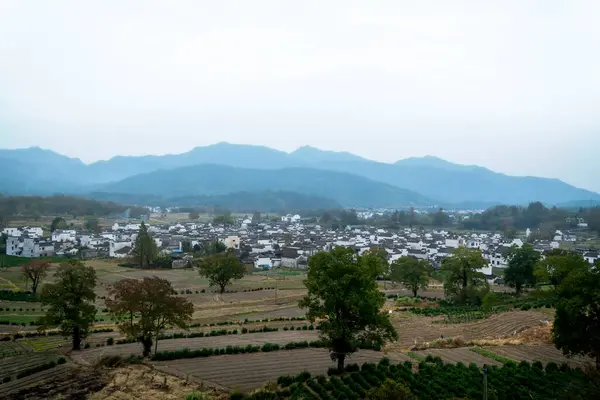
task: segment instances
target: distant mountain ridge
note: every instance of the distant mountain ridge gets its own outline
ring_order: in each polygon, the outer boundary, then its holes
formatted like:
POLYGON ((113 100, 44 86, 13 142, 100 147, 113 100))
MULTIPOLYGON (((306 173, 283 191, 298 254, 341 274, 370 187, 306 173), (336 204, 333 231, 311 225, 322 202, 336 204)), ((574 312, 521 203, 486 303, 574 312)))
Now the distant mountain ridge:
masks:
MULTIPOLYGON (((306 145, 290 153, 263 146, 222 143, 194 148, 186 153, 157 156, 120 156, 86 165, 78 159, 69 158, 48 150, 36 148, 13 150, 0 150, 0 169, 13 171, 9 176, 0 177, 0 192, 7 194, 87 193, 95 191, 104 191, 108 188, 121 189, 120 182, 140 182, 127 180, 142 174, 202 165, 214 165, 250 170, 243 173, 248 179, 269 170, 284 170, 289 175, 294 169, 293 179, 313 179, 314 184, 343 188, 349 198, 325 196, 344 205, 356 204, 357 196, 346 189, 351 179, 344 175, 326 175, 334 181, 324 183, 313 170, 343 173, 352 176, 358 191, 365 191, 367 187, 382 196, 392 194, 392 198, 414 205, 441 205, 447 207, 464 204, 473 206, 495 204, 525 204, 532 201, 541 201, 546 204, 599 201, 600 194, 573 186, 556 179, 510 176, 492 171, 483 167, 460 165, 432 156, 407 158, 391 164, 373 161, 345 152, 324 151, 306 145), (407 191, 393 193, 391 187, 407 191)), ((260 189, 246 187, 243 182, 232 181, 241 187, 220 187, 220 182, 202 182, 203 194, 196 191, 196 195, 210 195, 228 190, 235 191, 260 189)), ((261 184, 261 188, 271 190, 290 190, 291 186, 281 179, 280 172, 272 185, 261 184)), ((391 202, 371 196, 372 203, 364 203, 366 196, 358 203, 373 207, 391 202)), ((296 187, 304 193, 312 193, 313 187, 307 183, 296 187)), ((186 181, 190 185, 195 185, 194 181, 186 181)))

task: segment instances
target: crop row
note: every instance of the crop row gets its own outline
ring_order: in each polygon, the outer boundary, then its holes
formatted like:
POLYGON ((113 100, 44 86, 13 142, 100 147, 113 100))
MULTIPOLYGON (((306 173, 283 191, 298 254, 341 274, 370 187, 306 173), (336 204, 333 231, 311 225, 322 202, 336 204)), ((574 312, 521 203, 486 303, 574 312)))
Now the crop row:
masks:
MULTIPOLYGON (((66 363, 66 359, 64 357, 60 357, 57 361, 52 361, 42 364, 29 368, 23 370, 16 374, 16 379, 20 379, 34 374, 40 372, 56 367, 57 365, 61 365, 66 363)), ((3 378, 2 383, 7 383, 12 380, 12 376, 7 376, 3 378)))
MULTIPOLYGON (((402 384, 416 398, 424 400, 459 398, 481 398, 483 393, 482 369, 473 364, 466 366, 462 363, 446 364, 438 357, 428 356, 426 361, 420 362, 417 372, 413 370, 411 361, 406 361, 402 364, 392 364, 389 359, 382 359, 379 364, 364 363, 358 372, 355 367, 340 377, 333 376, 328 379, 324 376, 311 377, 307 371, 293 377, 287 376, 277 379, 278 387, 277 391, 261 390, 247 396, 240 393, 233 393, 230 399, 249 400, 300 398, 307 387, 311 389, 309 398, 326 400, 341 399, 362 400, 371 389, 379 387, 390 380, 402 384)), ((524 362, 517 364, 510 362, 500 367, 492 366, 487 368, 488 390, 489 398, 512 399, 538 398, 542 399, 557 398, 594 398, 598 393, 594 380, 578 369, 571 369, 565 364, 559 367, 556 363, 549 363, 545 368, 538 362, 531 364, 524 362)))
MULTIPOLYGON (((284 345, 270 343, 266 343, 261 346, 256 345, 238 346, 228 346, 224 348, 204 348, 196 350, 191 350, 187 348, 173 351, 166 351, 155 353, 152 358, 152 361, 163 361, 213 356, 217 355, 234 354, 241 354, 263 352, 265 353, 274 351, 299 349, 306 348, 323 348, 327 346, 321 341, 301 341, 297 342, 290 342, 284 345)), ((365 344, 359 348, 380 351, 381 347, 377 345, 369 345, 365 344)))
POLYGON ((501 363, 504 363, 515 362, 515 360, 497 354, 489 350, 478 347, 469 348, 471 352, 472 351, 485 357, 492 359, 501 363))
POLYGON ((221 326, 234 325, 246 324, 261 323, 272 322, 299 321, 303 321, 307 319, 302 316, 299 317, 289 317, 267 318, 261 319, 251 320, 247 318, 242 322, 238 321, 226 321, 214 323, 202 324, 198 323, 189 325, 190 328, 205 327, 221 326))

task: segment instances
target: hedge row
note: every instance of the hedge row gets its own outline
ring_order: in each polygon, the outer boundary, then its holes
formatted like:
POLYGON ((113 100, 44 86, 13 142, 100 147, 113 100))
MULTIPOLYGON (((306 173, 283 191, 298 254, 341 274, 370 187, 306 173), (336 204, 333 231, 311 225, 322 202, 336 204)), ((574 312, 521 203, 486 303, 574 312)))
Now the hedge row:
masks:
MULTIPOLYGON (((196 350, 192 350, 185 348, 180 350, 160 352, 153 354, 152 361, 162 361, 191 358, 206 357, 217 355, 232 354, 240 354, 262 352, 269 352, 283 350, 288 350, 306 348, 323 348, 327 346, 321 341, 301 341, 297 342, 291 342, 284 345, 269 343, 265 343, 262 347, 250 345, 245 346, 228 346, 225 348, 204 348, 196 350)), ((363 349, 369 349, 379 351, 382 347, 375 345, 366 345, 360 347, 363 349)))
POLYGON ((259 323, 272 322, 295 321, 303 321, 306 319, 303 315, 299 317, 289 317, 269 318, 253 320, 249 320, 247 317, 243 322, 239 321, 227 321, 214 323, 204 324, 198 323, 189 325, 190 328, 205 327, 221 326, 234 325, 246 324, 259 323))
POLYGON ((31 302, 38 302, 38 297, 31 292, 15 292, 11 290, 7 290, 3 289, 4 290, 0 290, 0 300, 10 301, 31 302))
POLYGON ((20 372, 16 375, 16 379, 20 379, 31 375, 40 372, 56 367, 58 365, 65 364, 67 360, 63 357, 59 357, 56 361, 52 361, 30 368, 24 370, 20 372))

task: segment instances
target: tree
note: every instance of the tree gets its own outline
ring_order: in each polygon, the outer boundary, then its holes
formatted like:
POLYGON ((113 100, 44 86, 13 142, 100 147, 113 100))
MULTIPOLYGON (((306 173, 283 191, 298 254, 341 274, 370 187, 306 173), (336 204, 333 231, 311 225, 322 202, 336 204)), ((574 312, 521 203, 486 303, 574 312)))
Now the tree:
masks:
POLYGON ((192 242, 189 240, 183 240, 182 243, 182 251, 186 253, 188 253, 192 252, 192 242))
POLYGON ((54 276, 56 280, 43 286, 40 297, 41 303, 48 308, 46 314, 41 320, 42 328, 51 325, 59 325, 63 336, 72 336, 72 350, 80 350, 82 339, 86 338, 90 325, 95 321, 96 309, 94 303, 96 297, 94 290, 96 283, 96 273, 92 267, 87 267, 79 261, 71 260, 69 262, 60 264, 54 276))
POLYGON ((369 390, 366 394, 365 400, 411 400, 415 399, 410 389, 406 384, 389 379, 386 379, 380 386, 369 390))
POLYGON ((252 218, 252 223, 254 224, 258 224, 260 223, 262 219, 261 214, 260 212, 254 212, 252 218))
POLYGON ((155 352, 157 351, 158 339, 161 332, 165 329, 174 326, 185 329, 192 317, 194 305, 183 297, 176 296, 176 292, 168 280, 155 276, 153 277, 146 277, 142 280, 132 279, 124 279, 110 286, 106 301, 106 305, 112 315, 116 317, 119 330, 129 338, 139 341, 143 347, 143 356, 148 357, 151 352, 153 341, 155 341, 155 352))
POLYGON ((26 282, 31 281, 32 285, 32 293, 36 295, 38 287, 40 283, 47 275, 50 264, 48 261, 42 260, 33 260, 26 264, 21 267, 22 273, 26 280, 26 282))
POLYGON ((588 262, 578 253, 560 249, 554 249, 543 259, 539 261, 534 272, 534 274, 538 281, 550 283, 556 289, 571 272, 579 270, 586 270, 589 266, 588 262))
POLYGON ((199 216, 200 215, 198 211, 190 211, 188 215, 188 218, 193 221, 198 220, 199 216))
POLYGON ((211 241, 207 241, 203 242, 201 246, 197 245, 194 246, 194 251, 200 256, 207 256, 221 253, 227 250, 227 248, 225 244, 218 240, 211 241), (196 250, 196 246, 200 247, 196 250))
POLYGON ((58 229, 66 229, 67 227, 66 221, 61 217, 58 217, 54 218, 51 224, 51 229, 50 227, 51 232, 53 232, 58 229))
POLYGON ((155 242, 149 234, 146 225, 142 222, 139 233, 137 235, 132 253, 137 259, 141 268, 145 267, 150 266, 158 255, 158 250, 155 242))
POLYGON ((101 229, 98 218, 88 218, 85 224, 85 228, 90 231, 95 232, 97 233, 101 231, 101 229))
POLYGON ((331 359, 337 362, 339 372, 343 371, 346 357, 357 351, 361 344, 370 343, 382 345, 385 341, 397 338, 397 334, 390 321, 387 313, 380 311, 386 297, 379 290, 375 278, 383 272, 380 268, 381 263, 374 255, 368 254, 362 256, 356 255, 352 249, 337 247, 330 252, 321 252, 309 258, 308 273, 305 283, 309 293, 299 302, 299 307, 307 309, 307 316, 311 321, 320 320, 320 337, 329 348, 331 359))
POLYGON ((509 287, 515 288, 517 296, 520 295, 524 287, 533 287, 536 283, 536 278, 534 274, 535 268, 541 257, 540 253, 536 251, 531 244, 524 244, 521 248, 513 247, 508 254, 508 266, 505 271, 504 278, 509 287))
POLYGON ((441 269, 447 273, 444 284, 444 288, 446 296, 451 298, 458 303, 473 303, 478 304, 489 289, 485 275, 477 270, 487 265, 487 261, 483 257, 480 250, 476 249, 472 249, 460 247, 452 251, 451 256, 444 259, 441 269))
POLYGON ((199 271, 200 275, 205 276, 209 281, 210 286, 216 285, 220 287, 220 293, 224 292, 226 286, 230 284, 233 279, 241 279, 245 274, 245 268, 232 250, 225 251, 227 252, 212 255, 205 258, 199 264, 199 271))
POLYGON ((394 261, 391 266, 390 279, 394 282, 403 284, 410 289, 416 298, 419 289, 423 289, 427 287, 429 282, 429 274, 432 266, 425 260, 421 260, 408 256, 404 256, 394 261))
POLYGON ((586 355, 594 358, 597 370, 600 370, 600 322, 600 269, 587 267, 586 269, 574 268, 570 274, 562 281, 557 290, 558 300, 552 332, 554 344, 567 355, 586 355))
POLYGON ((291 233, 287 232, 286 231, 283 236, 285 247, 290 246, 292 241, 292 237, 291 233))
POLYGON ((214 217, 213 222, 213 224, 218 225, 232 225, 234 224, 234 220, 232 216, 231 215, 221 214, 223 215, 218 215, 214 217))

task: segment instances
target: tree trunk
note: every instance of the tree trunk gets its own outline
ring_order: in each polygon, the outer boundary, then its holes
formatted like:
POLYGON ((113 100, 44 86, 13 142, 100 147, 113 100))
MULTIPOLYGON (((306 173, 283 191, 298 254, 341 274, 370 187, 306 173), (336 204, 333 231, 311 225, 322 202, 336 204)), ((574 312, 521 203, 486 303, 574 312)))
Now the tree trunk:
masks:
POLYGON ((596 358, 596 368, 599 372, 600 370, 600 355, 597 355, 596 358))
POLYGON ((37 291, 38 283, 37 284, 34 280, 32 283, 32 291, 33 295, 35 295, 37 291))
POLYGON ((517 283, 515 286, 516 292, 516 296, 520 296, 521 292, 522 292, 522 288, 521 284, 517 283))
POLYGON ((418 288, 413 288, 413 297, 417 298, 415 297, 417 297, 418 288))
POLYGON ((338 354, 337 359, 337 367, 339 372, 342 373, 344 370, 345 359, 346 355, 344 354, 338 354))
POLYGON ((151 355, 152 345, 153 343, 152 338, 149 338, 143 337, 141 340, 143 347, 143 357, 148 357, 151 355))
POLYGON ((79 327, 75 327, 73 330, 72 341, 72 350, 80 350, 81 348, 81 332, 79 327))
POLYGON ((223 285, 220 285, 220 292, 222 295, 225 291, 225 287, 227 286, 223 285))

